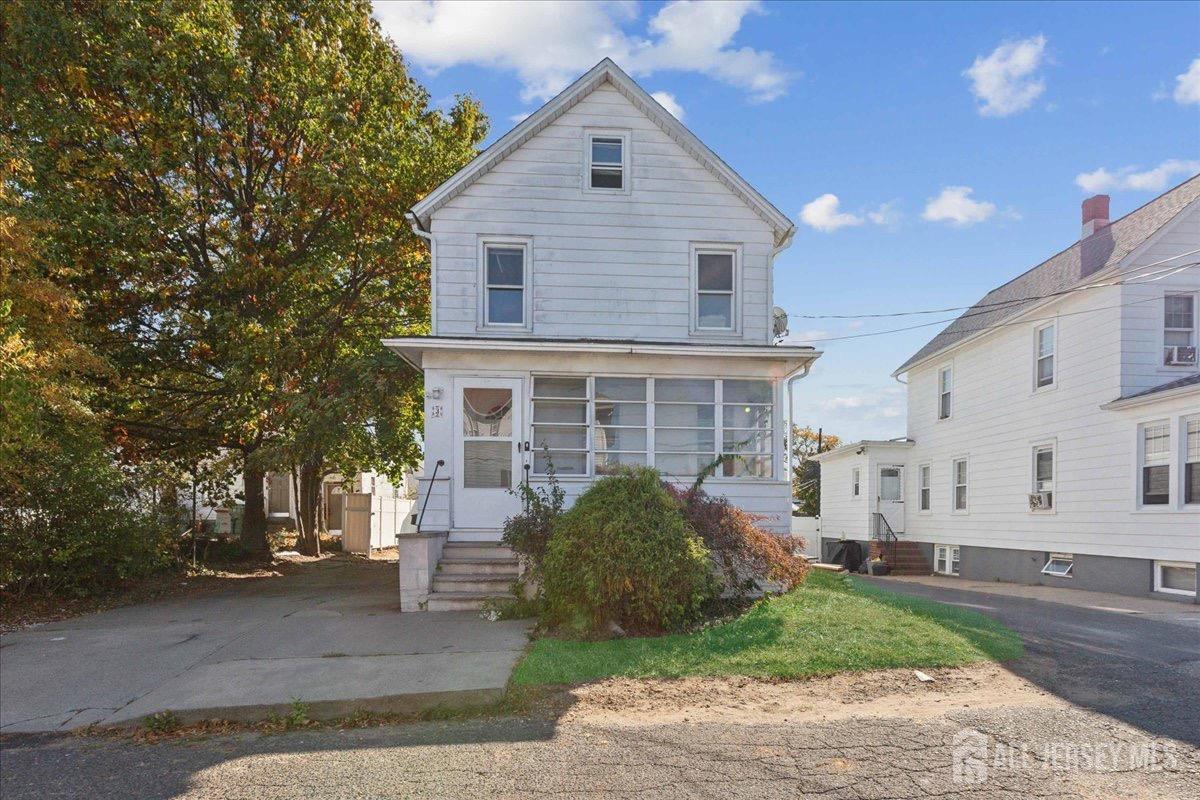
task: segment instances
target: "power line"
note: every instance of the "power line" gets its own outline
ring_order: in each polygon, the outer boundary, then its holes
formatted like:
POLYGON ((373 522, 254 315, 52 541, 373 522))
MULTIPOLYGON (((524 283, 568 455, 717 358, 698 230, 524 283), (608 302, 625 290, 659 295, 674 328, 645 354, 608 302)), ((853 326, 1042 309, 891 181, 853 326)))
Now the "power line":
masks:
MULTIPOLYGON (((1134 279, 1148 277, 1158 273, 1154 272, 1140 274, 1140 270, 1146 270, 1177 259, 1200 253, 1198 249, 1155 262, 1138 268, 1138 274, 1130 274, 1121 279, 1114 281, 1095 283, 1040 295, 1034 295, 989 303, 978 303, 974 305, 910 311, 879 313, 823 315, 788 314, 790 318, 815 320, 822 319, 863 319, 913 316, 962 310, 985 309, 1008 306, 1033 301, 1068 295, 1076 292, 1134 282, 1134 279)), ((1177 267, 1172 267, 1157 272, 1165 272, 1193 267, 1200 263, 1199 261, 1177 267)))
MULTIPOLYGON (((985 325, 981 327, 956 331, 956 333, 971 333, 1018 325, 1024 325, 1047 321, 1052 321, 1059 318, 1121 308, 1145 303, 1159 301, 1157 296, 1115 305, 1058 314, 1052 317, 1014 321, 992 325, 985 325)), ((870 337, 884 335, 918 329, 951 322, 957 319, 961 319, 970 315, 963 315, 956 317, 943 319, 895 329, 834 337, 803 339, 803 343, 837 341, 870 337)))

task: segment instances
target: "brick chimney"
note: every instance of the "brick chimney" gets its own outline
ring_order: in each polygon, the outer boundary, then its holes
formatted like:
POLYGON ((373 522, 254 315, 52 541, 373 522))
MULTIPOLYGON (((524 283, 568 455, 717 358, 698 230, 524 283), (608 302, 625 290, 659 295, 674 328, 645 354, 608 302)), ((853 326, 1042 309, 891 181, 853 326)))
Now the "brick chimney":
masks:
POLYGON ((1086 239, 1110 223, 1110 199, 1108 195, 1101 194, 1090 197, 1082 202, 1082 232, 1081 239, 1086 239))

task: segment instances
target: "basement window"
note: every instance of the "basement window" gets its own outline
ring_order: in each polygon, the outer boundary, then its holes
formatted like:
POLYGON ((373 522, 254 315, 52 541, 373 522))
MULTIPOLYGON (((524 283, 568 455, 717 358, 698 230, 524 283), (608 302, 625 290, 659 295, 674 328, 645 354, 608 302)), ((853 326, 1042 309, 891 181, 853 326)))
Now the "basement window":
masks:
POLYGON ((960 570, 959 566, 960 562, 960 550, 959 546, 949 545, 937 545, 935 548, 935 572, 946 575, 959 575, 960 570))
POLYGON ((1040 572, 1043 574, 1058 577, 1073 577, 1073 554, 1051 553, 1045 565, 1040 572))
POLYGON ((1195 597, 1197 592, 1197 569, 1195 563, 1187 562, 1155 561, 1154 591, 1195 597))

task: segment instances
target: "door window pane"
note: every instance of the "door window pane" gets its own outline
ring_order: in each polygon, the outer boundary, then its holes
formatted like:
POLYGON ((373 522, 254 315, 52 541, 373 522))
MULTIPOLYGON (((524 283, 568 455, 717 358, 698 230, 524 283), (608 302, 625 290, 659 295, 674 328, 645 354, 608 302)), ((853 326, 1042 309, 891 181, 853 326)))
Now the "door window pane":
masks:
POLYGON ((511 437, 513 431, 512 406, 512 390, 505 388, 464 388, 463 393, 463 435, 475 437, 511 437))
POLYGON ((514 445, 511 441, 489 441, 469 440, 463 442, 464 488, 507 489, 512 488, 512 449, 514 445))
POLYGON ((901 500, 901 485, 900 470, 893 468, 884 468, 880 470, 880 499, 889 502, 895 502, 901 500))
POLYGON ((698 326, 704 328, 732 328, 732 295, 726 294, 702 294, 698 297, 698 326))

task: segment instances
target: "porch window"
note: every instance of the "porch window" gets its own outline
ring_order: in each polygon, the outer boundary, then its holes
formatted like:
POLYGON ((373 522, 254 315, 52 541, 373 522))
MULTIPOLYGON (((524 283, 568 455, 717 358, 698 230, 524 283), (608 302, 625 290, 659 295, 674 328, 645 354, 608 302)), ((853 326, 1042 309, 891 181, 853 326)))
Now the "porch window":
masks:
POLYGON ((939 372, 939 392, 938 415, 938 419, 946 419, 950 418, 952 409, 952 391, 953 379, 952 368, 948 366, 943 368, 939 372))
POLYGON ((610 471, 620 465, 646 465, 648 455, 647 379, 641 378, 595 377, 594 428, 595 469, 598 474, 610 471))
POLYGON ((533 473, 544 476, 551 467, 560 475, 585 475, 588 471, 588 379, 583 377, 539 377, 533 379, 533 420, 532 425, 533 473))
POLYGON ((716 459, 716 381, 700 379, 656 379, 654 384, 655 444, 655 467, 668 476, 696 476, 716 459))
POLYGON ((1185 420, 1186 450, 1185 454, 1184 477, 1185 484, 1184 491, 1184 502, 1188 504, 1200 504, 1200 416, 1185 420))
POLYGON ((1141 456, 1141 505, 1168 505, 1170 497, 1170 433, 1169 424, 1166 420, 1145 424, 1142 429, 1141 456))
POLYGON ((931 511, 931 465, 922 465, 919 469, 919 510, 924 512, 931 511))
POLYGON ((968 463, 966 459, 958 459, 953 461, 952 467, 953 483, 953 507, 955 512, 966 512, 968 508, 968 463))
POLYGON ((764 478, 770 477, 773 473, 772 455, 773 449, 773 387, 770 381, 744 380, 723 380, 722 385, 722 475, 729 477, 750 476, 764 478))

